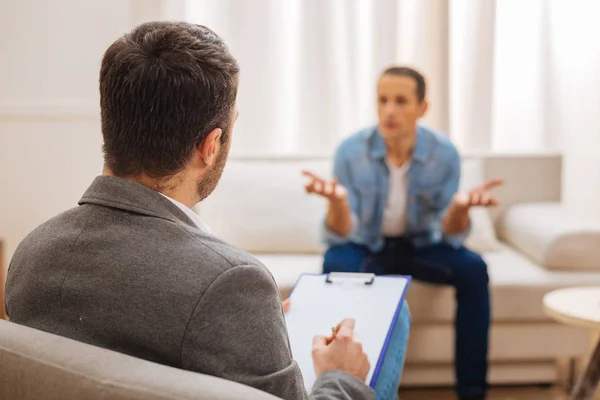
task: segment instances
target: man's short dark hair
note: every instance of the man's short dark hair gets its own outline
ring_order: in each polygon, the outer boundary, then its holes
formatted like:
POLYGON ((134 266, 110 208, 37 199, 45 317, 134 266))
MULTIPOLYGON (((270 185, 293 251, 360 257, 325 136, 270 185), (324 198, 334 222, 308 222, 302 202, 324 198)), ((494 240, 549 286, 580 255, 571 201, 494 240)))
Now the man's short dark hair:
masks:
POLYGON ((212 130, 219 128, 223 129, 222 143, 226 142, 230 134, 232 115, 237 93, 239 66, 220 37, 208 28, 184 22, 148 22, 139 26, 113 43, 106 51, 102 61, 100 78, 101 118, 104 144, 105 163, 112 173, 120 177, 146 175, 153 178, 163 178, 172 176, 182 170, 189 160, 193 151, 212 130))
POLYGON ((426 93, 426 82, 424 77, 421 73, 416 70, 409 67, 401 66, 394 66, 386 69, 382 74, 382 76, 388 75, 408 77, 413 79, 416 83, 416 89, 418 101, 421 102, 425 99, 426 93))

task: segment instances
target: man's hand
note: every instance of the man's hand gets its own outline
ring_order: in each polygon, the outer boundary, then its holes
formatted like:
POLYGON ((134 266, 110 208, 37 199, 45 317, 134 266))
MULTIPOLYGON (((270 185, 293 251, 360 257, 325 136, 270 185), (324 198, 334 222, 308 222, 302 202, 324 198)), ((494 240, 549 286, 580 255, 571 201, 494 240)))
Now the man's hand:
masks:
POLYGON ((486 207, 499 205, 499 201, 490 194, 490 190, 503 184, 503 179, 497 178, 498 179, 493 179, 481 185, 476 187, 465 193, 458 193, 454 196, 452 205, 458 208, 468 209, 473 206, 482 206, 486 207))
POLYGON ((307 193, 313 193, 323 197, 331 201, 341 201, 346 199, 347 195, 346 189, 335 180, 328 181, 309 171, 302 171, 302 174, 311 180, 304 186, 307 193))
POLYGON ((482 206, 486 207, 499 205, 499 201, 488 192, 503 183, 503 179, 494 179, 476 187, 465 193, 457 193, 453 198, 451 204, 443 218, 442 223, 443 229, 445 233, 450 235, 460 233, 469 227, 469 211, 472 206, 482 206))
POLYGON ((312 354, 314 369, 317 376, 329 371, 338 370, 345 372, 364 382, 370 369, 370 364, 361 344, 358 339, 354 331, 355 320, 351 319, 345 319, 339 324, 334 337, 316 336, 313 341, 313 347, 312 354))
POLYGON ((340 236, 345 237, 350 234, 352 227, 351 211, 348 199, 348 190, 334 180, 328 181, 309 171, 302 171, 303 175, 311 179, 305 186, 306 193, 314 193, 329 200, 328 205, 328 211, 326 221, 327 225, 331 231, 340 236))

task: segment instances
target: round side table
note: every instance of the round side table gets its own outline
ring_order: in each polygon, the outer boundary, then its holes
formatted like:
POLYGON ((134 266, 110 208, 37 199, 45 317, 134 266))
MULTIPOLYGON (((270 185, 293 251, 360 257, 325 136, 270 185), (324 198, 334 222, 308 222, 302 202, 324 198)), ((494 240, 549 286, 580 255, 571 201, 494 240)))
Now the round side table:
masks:
MULTIPOLYGON (((572 288, 559 289, 546 294, 543 299, 544 310, 549 317, 561 323, 572 326, 586 329, 596 332, 600 332, 600 287, 578 287, 572 288)), ((583 375, 577 383, 571 396, 571 400, 591 400, 600 379, 600 341, 599 341, 590 359, 583 375)))

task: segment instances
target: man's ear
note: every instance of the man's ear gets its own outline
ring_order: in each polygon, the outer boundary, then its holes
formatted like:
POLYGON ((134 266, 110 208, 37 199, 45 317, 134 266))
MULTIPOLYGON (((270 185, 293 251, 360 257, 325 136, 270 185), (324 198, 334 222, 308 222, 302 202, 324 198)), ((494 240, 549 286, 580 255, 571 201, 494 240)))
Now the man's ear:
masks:
POLYGON ((200 144, 198 150, 199 150, 200 156, 206 165, 212 165, 216 158, 220 149, 221 140, 222 134, 222 129, 216 128, 208 134, 200 144))
POLYGON ((426 114, 427 110, 428 112, 429 104, 427 100, 423 100, 420 105, 421 108, 420 113, 420 117, 422 117, 426 114))

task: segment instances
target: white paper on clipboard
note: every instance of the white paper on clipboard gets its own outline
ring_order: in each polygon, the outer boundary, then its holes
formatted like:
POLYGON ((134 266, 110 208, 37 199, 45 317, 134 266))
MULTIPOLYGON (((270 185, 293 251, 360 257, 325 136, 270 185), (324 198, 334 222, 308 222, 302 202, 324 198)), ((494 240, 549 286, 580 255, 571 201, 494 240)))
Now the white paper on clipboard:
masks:
POLYGON ((330 274, 330 283, 326 282, 328 275, 303 274, 298 280, 290 296, 291 306, 285 317, 291 344, 292 356, 298 363, 302 372, 306 388, 310 392, 316 380, 312 359, 312 342, 315 335, 330 336, 332 327, 334 327, 345 318, 355 318, 355 330, 369 359, 371 366, 366 382, 374 387, 381 364, 387 347, 387 341, 393 329, 404 298, 405 293, 410 281, 410 277, 400 276, 380 276, 374 277, 369 274, 330 274))

